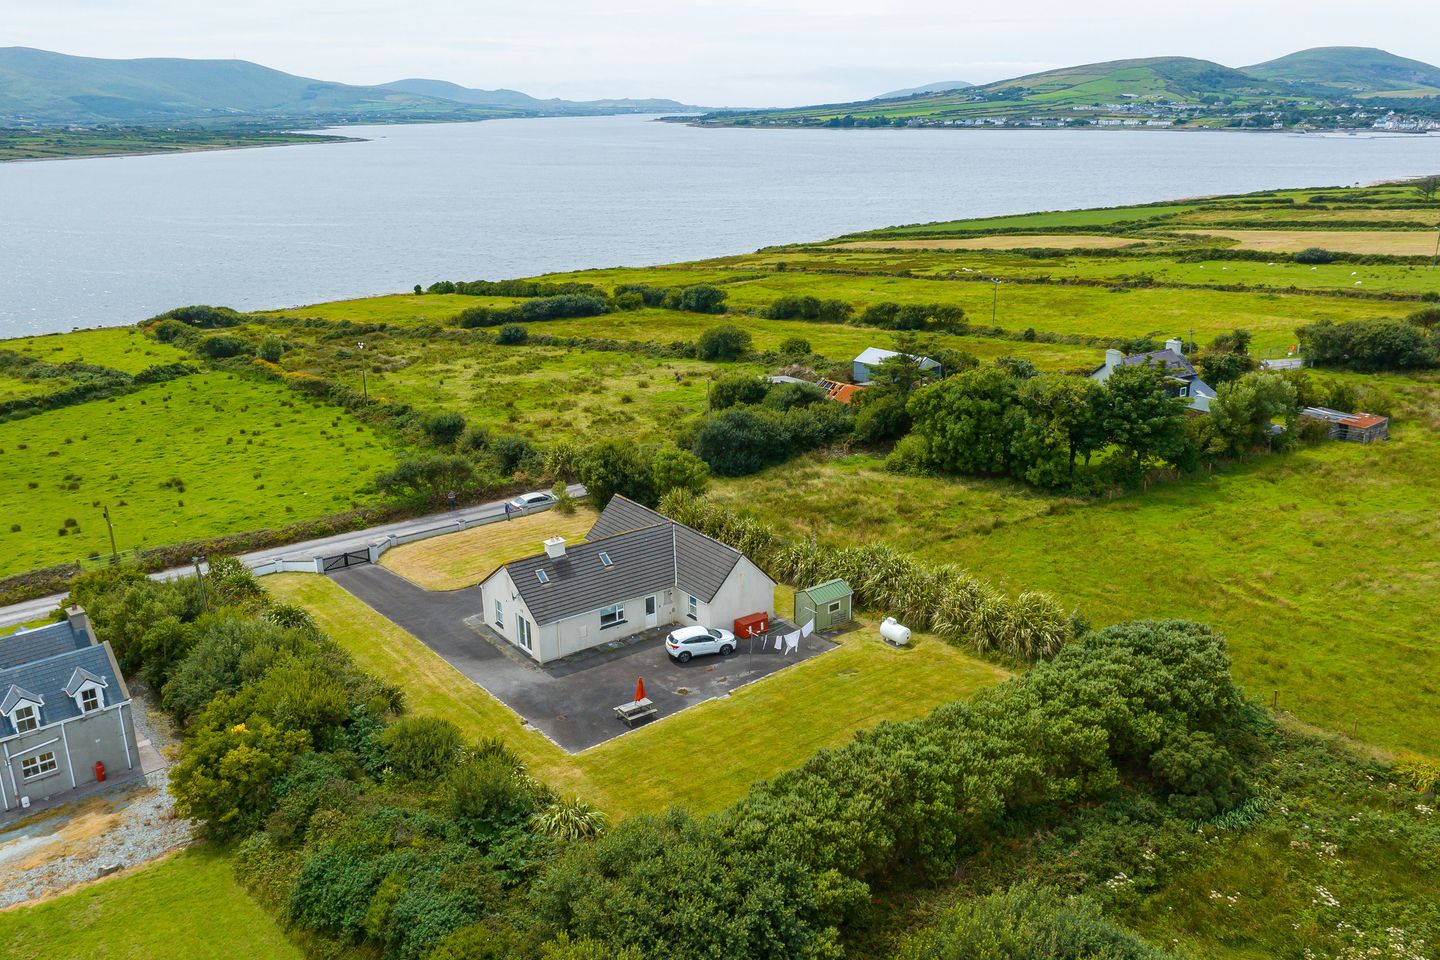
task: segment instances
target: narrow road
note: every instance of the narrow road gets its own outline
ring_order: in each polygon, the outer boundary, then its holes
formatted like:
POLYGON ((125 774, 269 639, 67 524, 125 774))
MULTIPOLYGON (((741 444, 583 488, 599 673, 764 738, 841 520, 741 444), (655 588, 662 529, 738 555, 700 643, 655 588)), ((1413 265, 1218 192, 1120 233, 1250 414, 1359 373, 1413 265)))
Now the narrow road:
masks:
MULTIPOLYGON (((385 536, 411 534, 433 529, 449 530, 458 520, 471 521, 503 515, 504 500, 497 500, 474 506, 375 526, 284 546, 274 547, 240 555, 239 559, 252 568, 277 558, 305 559, 365 549, 372 540, 385 536)), ((68 594, 59 593, 0 608, 0 627, 14 626, 44 617, 54 610, 68 594)), ((193 567, 183 566, 150 574, 155 580, 168 580, 193 574, 193 567)), ((585 496, 586 490, 581 484, 572 484, 567 489, 573 497, 585 496)))

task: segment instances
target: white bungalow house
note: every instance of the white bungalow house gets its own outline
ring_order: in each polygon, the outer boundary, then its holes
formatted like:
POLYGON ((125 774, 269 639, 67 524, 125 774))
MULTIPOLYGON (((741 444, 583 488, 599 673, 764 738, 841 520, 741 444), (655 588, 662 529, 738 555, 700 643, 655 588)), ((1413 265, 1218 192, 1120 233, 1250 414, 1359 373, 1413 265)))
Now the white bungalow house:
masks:
POLYGON ((569 544, 560 536, 544 541, 544 552, 503 565, 480 583, 485 623, 537 662, 544 663, 661 625, 680 623, 730 628, 735 619, 761 612, 773 614, 774 581, 739 551, 619 495, 610 501, 582 543, 569 544))
POLYGON ((1214 389, 1204 382, 1192 365, 1183 355, 1183 343, 1178 339, 1166 340, 1165 349, 1158 351, 1128 355, 1117 349, 1108 349, 1105 354, 1105 363, 1090 374, 1091 379, 1103 383, 1117 368, 1153 363, 1164 367, 1177 395, 1188 398, 1194 411, 1208 413, 1210 401, 1216 397, 1214 389))

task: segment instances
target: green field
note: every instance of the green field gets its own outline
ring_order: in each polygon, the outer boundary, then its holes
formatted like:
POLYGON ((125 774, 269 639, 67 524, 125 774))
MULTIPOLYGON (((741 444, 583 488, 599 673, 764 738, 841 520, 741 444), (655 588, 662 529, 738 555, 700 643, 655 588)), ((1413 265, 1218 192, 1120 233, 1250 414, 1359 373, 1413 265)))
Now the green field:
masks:
POLYGON ((110 550, 101 508, 109 505, 120 550, 270 527, 343 510, 374 497, 365 490, 377 473, 394 465, 395 449, 368 427, 275 384, 245 379, 229 373, 204 373, 145 388, 125 396, 68 407, 0 425, 0 490, 13 491, 0 530, 0 573, 9 574, 110 550))
POLYGON ((79 362, 106 367, 133 374, 152 366, 184 362, 194 360, 185 351, 146 336, 138 327, 115 327, 13 339, 0 341, 1 348, 32 356, 53 364, 79 362))
POLYGON ((244 960, 301 960, 302 952, 288 941, 272 917, 251 900, 234 879, 230 857, 202 847, 184 850, 128 874, 118 876, 34 906, 0 912, 0 954, 11 960, 244 960))

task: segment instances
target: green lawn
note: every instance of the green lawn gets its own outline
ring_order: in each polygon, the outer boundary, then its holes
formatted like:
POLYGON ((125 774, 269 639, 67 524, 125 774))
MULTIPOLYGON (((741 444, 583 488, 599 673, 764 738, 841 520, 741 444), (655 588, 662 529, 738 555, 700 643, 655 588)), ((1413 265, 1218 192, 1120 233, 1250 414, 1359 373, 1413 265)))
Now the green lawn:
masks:
POLYGON ((446 323, 467 308, 479 306, 492 307, 510 306, 521 301, 514 298, 449 294, 430 294, 418 295, 407 293, 330 302, 268 312, 275 315, 343 321, 355 323, 418 323, 423 322, 446 323))
POLYGON ((271 917, 250 899, 234 878, 229 857, 205 848, 190 848, 135 871, 33 906, 0 912, 0 955, 12 960, 302 960, 302 952, 290 943, 271 917))
POLYGON ((396 453, 389 443, 336 408, 321 405, 278 385, 222 373, 204 373, 148 387, 118 398, 94 401, 0 424, 0 490, 13 492, 0 527, 0 575, 110 551, 101 507, 109 505, 120 550, 269 527, 342 510, 372 497, 364 492, 377 473, 393 465, 396 453))
POLYGON ((76 361, 108 367, 132 374, 154 365, 194 361, 185 351, 145 336, 138 327, 116 327, 4 340, 0 340, 0 348, 30 355, 54 364, 76 361))
POLYGON ((1004 672, 927 636, 918 636, 910 650, 896 650, 881 643, 872 624, 844 637, 841 647, 735 691, 725 699, 711 700, 576 755, 569 755, 536 731, 522 728, 518 716, 467 680, 423 644, 327 578, 289 573, 261 581, 275 597, 310 610, 323 630, 351 653, 361 667, 403 688, 410 710, 452 719, 470 739, 501 736, 539 777, 560 791, 578 793, 617 815, 658 811, 673 802, 704 810, 716 809, 744 795, 751 783, 800 764, 819 748, 844 743, 855 731, 882 721, 914 717, 1004 678, 1004 672))

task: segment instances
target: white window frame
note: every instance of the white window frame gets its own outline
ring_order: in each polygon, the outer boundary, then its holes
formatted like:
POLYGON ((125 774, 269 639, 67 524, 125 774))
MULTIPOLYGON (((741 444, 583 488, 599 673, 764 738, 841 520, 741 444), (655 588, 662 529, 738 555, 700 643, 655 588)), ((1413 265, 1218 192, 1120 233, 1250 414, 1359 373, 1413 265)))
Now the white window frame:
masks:
POLYGON ((528 620, 522 615, 517 613, 516 618, 516 631, 517 635, 516 639, 518 644, 527 650, 532 650, 531 626, 528 620))
POLYGON ((504 630, 504 608, 502 599, 497 596, 494 600, 494 623, 496 627, 502 631, 504 630))
POLYGON ((828 613, 832 615, 840 613, 842 610, 842 601, 834 601, 829 604, 827 609, 828 613))
POLYGON ((104 705, 103 694, 99 687, 93 684, 89 684, 77 691, 76 700, 82 715, 100 711, 104 705), (94 697, 94 705, 86 705, 87 697, 94 697))
POLYGON ((21 758, 22 776, 26 782, 47 776, 58 771, 58 762, 53 749, 21 758), (33 764, 33 770, 29 769, 33 764))
POLYGON ((699 602, 697 597, 693 595, 688 595, 687 615, 689 619, 694 620, 698 622, 698 608, 699 602))
POLYGON ((600 629, 603 631, 626 623, 624 602, 600 609, 599 614, 600 629), (614 618, 607 621, 607 616, 614 618))
POLYGON ((32 703, 27 701, 19 704, 11 711, 10 717, 12 724, 15 728, 17 733, 24 733, 33 731, 39 728, 40 724, 39 709, 32 703))

